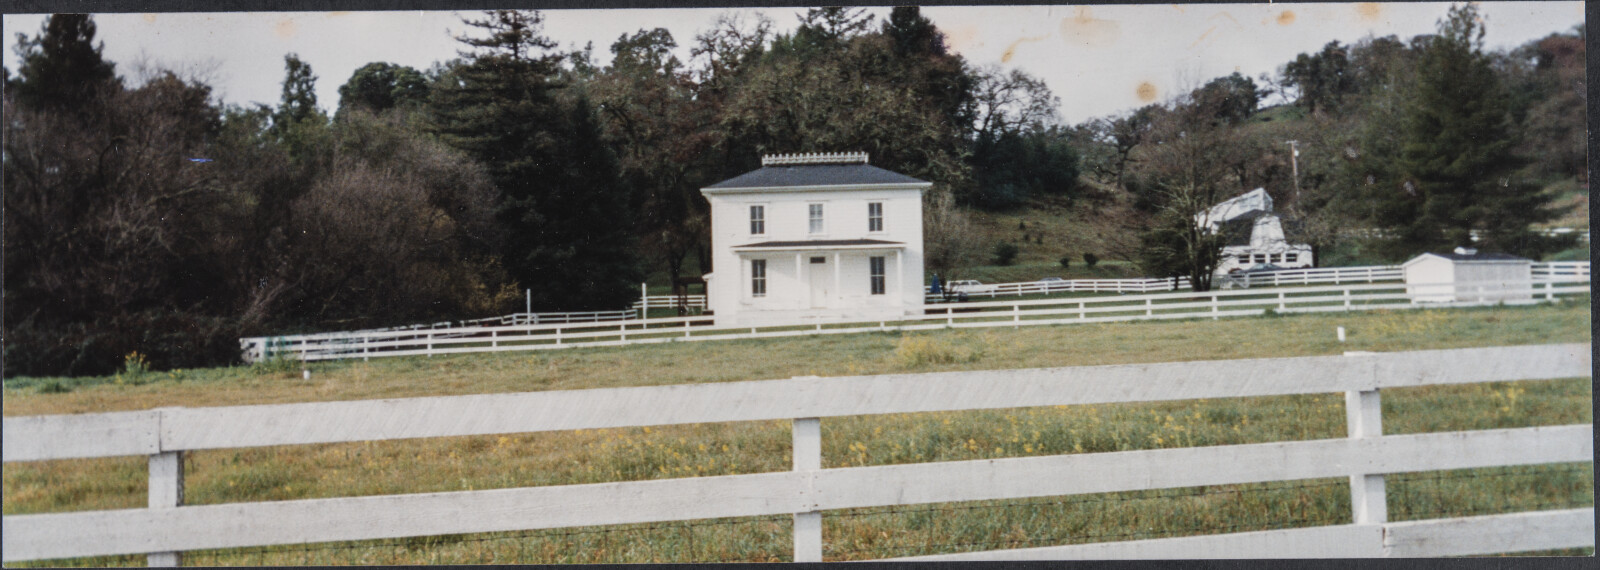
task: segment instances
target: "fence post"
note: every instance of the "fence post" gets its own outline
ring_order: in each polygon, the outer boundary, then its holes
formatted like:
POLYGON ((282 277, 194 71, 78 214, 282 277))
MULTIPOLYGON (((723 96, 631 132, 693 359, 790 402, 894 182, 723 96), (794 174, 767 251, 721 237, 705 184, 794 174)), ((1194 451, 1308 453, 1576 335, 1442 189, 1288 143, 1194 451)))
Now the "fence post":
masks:
POLYGON ((1219 320, 1219 312, 1220 308, 1219 299, 1218 295, 1213 294, 1211 297, 1213 320, 1219 320))
MULTIPOLYGON (((1352 496, 1353 520, 1354 524, 1378 524, 1387 522, 1387 512, 1384 475, 1356 473, 1349 476, 1352 496)), ((1374 388, 1370 390, 1346 391, 1346 399, 1348 436, 1353 439, 1378 438, 1382 436, 1380 391, 1374 388)))
MULTIPOLYGON (((799 472, 821 470, 820 418, 798 418, 793 421, 792 433, 793 441, 793 470, 799 472)), ((822 523, 820 511, 813 510, 794 514, 793 527, 794 562, 822 562, 822 523)), ((814 492, 813 479, 808 477, 802 492, 809 500, 814 492)))
POLYGON ((648 302, 648 296, 647 283, 641 282, 641 289, 640 318, 643 319, 647 318, 648 302))
POLYGON ((1343 291, 1344 301, 1344 306, 1347 312, 1350 310, 1352 305, 1351 300, 1351 295, 1350 290, 1347 289, 1343 291))
POLYGON ((1545 282, 1546 290, 1546 298, 1549 302, 1554 300, 1553 291, 1554 280, 1545 282))
POLYGON ((555 345, 561 345, 562 341, 561 328, 557 327, 555 330, 555 345))
POLYGON ((1020 318, 1020 305, 1013 305, 1013 315, 1014 329, 1019 328, 1020 318))
POLYGON ((427 353, 427 357, 430 358, 433 356, 433 347, 434 333, 430 330, 427 337, 427 344, 426 349, 427 353))
POLYGON ((1086 301, 1079 301, 1080 315, 1080 319, 1086 319, 1086 301))
POLYGON ((1153 299, 1146 298, 1147 312, 1147 316, 1153 316, 1153 299))
MULTIPOLYGON (((182 450, 152 454, 149 459, 148 504, 149 509, 170 509, 182 506, 184 492, 182 450)), ((148 554, 147 565, 151 567, 174 567, 181 566, 182 552, 157 552, 148 554)))
POLYGON ((1285 292, 1279 292, 1278 296, 1279 300, 1279 308, 1278 306, 1279 311, 1286 309, 1285 300, 1285 292))
POLYGON ((369 360, 368 353, 369 352, 370 336, 368 335, 363 335, 363 344, 362 348, 363 360, 364 362, 369 360))

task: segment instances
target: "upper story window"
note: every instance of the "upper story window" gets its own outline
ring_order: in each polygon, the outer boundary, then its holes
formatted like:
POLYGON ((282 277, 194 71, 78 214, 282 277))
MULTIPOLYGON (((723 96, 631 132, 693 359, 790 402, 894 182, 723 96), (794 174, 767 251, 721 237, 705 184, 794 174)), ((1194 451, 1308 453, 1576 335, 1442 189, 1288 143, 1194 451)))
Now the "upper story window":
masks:
POLYGON ((750 234, 757 235, 765 234, 765 225, 764 206, 760 205, 752 205, 750 208, 750 234))
POLYGON ((809 222, 809 233, 816 234, 823 233, 824 229, 823 210, 823 204, 808 204, 809 222))
POLYGON ((880 202, 872 202, 868 204, 868 232, 883 232, 883 204, 880 202))

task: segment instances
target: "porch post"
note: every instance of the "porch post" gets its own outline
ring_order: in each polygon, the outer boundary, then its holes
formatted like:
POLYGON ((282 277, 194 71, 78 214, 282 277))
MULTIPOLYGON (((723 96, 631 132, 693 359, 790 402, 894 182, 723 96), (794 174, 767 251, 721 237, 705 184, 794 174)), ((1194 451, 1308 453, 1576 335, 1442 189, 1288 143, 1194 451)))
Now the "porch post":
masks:
MULTIPOLYGON (((896 250, 896 285, 897 295, 901 305, 904 305, 904 292, 906 288, 904 284, 904 250, 896 250)), ((919 303, 923 299, 918 299, 919 303)))
MULTIPOLYGON (((834 298, 842 301, 843 296, 841 286, 841 275, 842 271, 840 266, 842 257, 841 252, 835 251, 833 255, 833 275, 834 285, 833 292, 834 298)), ((837 305, 842 308, 843 304, 842 302, 837 305)))
POLYGON ((795 255, 795 278, 792 287, 794 297, 791 301, 798 307, 803 308, 809 306, 809 286, 808 275, 802 277, 803 261, 804 254, 798 251, 795 255))

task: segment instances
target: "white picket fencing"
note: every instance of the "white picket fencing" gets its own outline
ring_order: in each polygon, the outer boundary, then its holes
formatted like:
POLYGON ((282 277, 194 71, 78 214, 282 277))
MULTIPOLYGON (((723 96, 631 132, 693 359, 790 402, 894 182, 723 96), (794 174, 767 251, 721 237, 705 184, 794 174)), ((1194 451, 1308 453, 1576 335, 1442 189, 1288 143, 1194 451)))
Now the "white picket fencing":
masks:
MULTIPOLYGON (((1075 297, 943 304, 927 307, 927 314, 890 319, 818 321, 802 325, 748 326, 715 326, 711 316, 673 317, 590 323, 500 326, 377 333, 300 335, 240 339, 245 359, 252 362, 275 358, 307 361, 538 350, 692 341, 723 340, 884 331, 910 331, 949 328, 1027 326, 1162 319, 1216 318, 1260 315, 1269 310, 1286 313, 1490 305, 1506 295, 1503 284, 1453 284, 1456 291, 1476 291, 1482 299, 1445 303, 1415 303, 1417 284, 1377 283, 1247 290, 1163 293, 1096 297, 1075 297)), ((1587 277, 1577 281, 1543 281, 1528 283, 1519 300, 1509 300, 1507 305, 1556 300, 1558 295, 1588 294, 1587 277)))
POLYGON ((1592 364, 1590 343, 1304 357, 776 380, 623 388, 205 408, 166 408, 129 412, 3 418, 3 454, 5 463, 130 455, 150 457, 149 508, 3 515, 3 562, 149 553, 152 565, 178 565, 181 551, 786 514, 794 515, 794 561, 822 560, 822 518, 829 510, 1334 478, 1349 478, 1353 524, 1111 543, 944 555, 938 559, 1115 558, 1238 558, 1442 556, 1594 546, 1593 507, 1388 523, 1384 475, 1501 466, 1593 462, 1592 425, 1584 424, 1384 436, 1379 390, 1414 386, 1589 377, 1592 364), (186 451, 587 429, 792 419, 793 471, 736 475, 470 491, 184 506, 182 453, 186 451), (1349 438, 844 468, 823 468, 820 418, 884 414, 1309 394, 1345 393, 1349 438))

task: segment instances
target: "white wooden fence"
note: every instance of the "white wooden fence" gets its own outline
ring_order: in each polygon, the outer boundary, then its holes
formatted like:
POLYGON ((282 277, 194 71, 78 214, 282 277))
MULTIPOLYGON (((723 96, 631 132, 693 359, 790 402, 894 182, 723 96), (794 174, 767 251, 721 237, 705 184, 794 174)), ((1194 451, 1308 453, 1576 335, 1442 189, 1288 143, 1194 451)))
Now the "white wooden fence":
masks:
MULTIPOLYGON (((1175 279, 1140 278, 1118 279, 1084 279, 1022 282, 991 284, 949 290, 951 296, 964 292, 969 298, 982 297, 1016 296, 1076 292, 1146 293, 1150 292, 1173 291, 1191 287, 1187 277, 1175 279)), ((945 293, 931 293, 931 287, 925 287, 926 302, 945 301, 945 293)))
MULTIPOLYGON (((1384 266, 1330 267, 1235 273, 1218 279, 1218 285, 1225 288, 1235 287, 1301 285, 1331 283, 1368 283, 1403 280, 1402 266, 1384 266)), ((1535 262, 1531 264, 1532 277, 1537 280, 1588 279, 1590 275, 1590 262, 1535 262)))
POLYGON ((703 310, 707 308, 707 299, 705 295, 686 295, 682 297, 675 295, 656 295, 652 296, 645 296, 631 305, 629 309, 645 314, 652 308, 664 308, 675 309, 681 306, 687 309, 696 309, 703 310))
POLYGON ((496 317, 463 321, 461 326, 479 326, 566 323, 597 322, 632 319, 635 313, 631 310, 611 311, 565 312, 530 313, 518 313, 496 317))
POLYGON ((1581 261, 1579 262, 1541 262, 1532 264, 1532 274, 1535 279, 1558 280, 1586 280, 1590 278, 1591 262, 1581 261))
MULTIPOLYGON (((1576 234, 1578 243, 1588 243, 1590 239, 1590 230, 1586 228, 1577 228, 1562 227, 1558 228, 1532 228, 1533 232, 1549 237, 1557 237, 1576 234)), ((1378 229, 1348 229, 1340 233, 1350 236, 1367 239, 1381 239, 1386 237, 1386 232, 1378 229)), ((1483 230, 1469 230, 1470 239, 1474 242, 1480 241, 1484 234, 1483 230)))
POLYGON ((1372 283, 1386 281, 1397 281, 1403 279, 1400 266, 1361 266, 1357 267, 1338 267, 1291 269, 1268 271, 1242 272, 1219 277, 1215 283, 1221 288, 1249 288, 1253 286, 1275 286, 1293 285, 1359 283, 1372 283))
MULTIPOLYGON (((760 327, 714 326, 710 316, 676 317, 593 323, 501 326, 379 333, 300 335, 240 339, 246 361, 276 358, 310 361, 342 359, 559 349, 589 346, 611 346, 673 342, 762 338, 883 331, 905 331, 976 327, 1010 327, 1162 319, 1216 318, 1260 315, 1269 310, 1284 313, 1493 305, 1504 292, 1500 283, 1477 286, 1486 301, 1416 304, 1413 299, 1429 295, 1410 292, 1418 286, 1390 283, 1241 290, 976 302, 930 306, 925 315, 904 316, 897 320, 843 320, 760 327)), ((1588 294, 1587 280, 1532 282, 1528 300, 1506 302, 1512 304, 1552 301, 1559 295, 1588 294)), ((1471 291, 1475 284, 1454 284, 1458 291, 1471 291)))
POLYGON ((205 408, 166 408, 132 412, 3 418, 4 462, 138 455, 150 457, 149 508, 3 516, 3 562, 150 552, 152 564, 177 564, 180 551, 700 519, 795 514, 794 560, 821 561, 823 512, 840 509, 1349 477, 1354 524, 1180 538, 946 555, 942 559, 1110 557, 1342 557, 1463 555, 1594 546, 1593 507, 1396 523, 1387 522, 1383 475, 1483 467, 1593 461, 1591 424, 1384 436, 1378 391, 1411 386, 1585 377, 1591 374, 1591 344, 1583 343, 1286 358, 776 380, 586 390, 205 408), (183 506, 182 452, 197 450, 681 424, 793 419, 793 471, 721 476, 472 491, 183 506), (1344 392, 1349 438, 847 468, 823 468, 820 439, 821 417, 1263 396, 1344 392))

